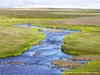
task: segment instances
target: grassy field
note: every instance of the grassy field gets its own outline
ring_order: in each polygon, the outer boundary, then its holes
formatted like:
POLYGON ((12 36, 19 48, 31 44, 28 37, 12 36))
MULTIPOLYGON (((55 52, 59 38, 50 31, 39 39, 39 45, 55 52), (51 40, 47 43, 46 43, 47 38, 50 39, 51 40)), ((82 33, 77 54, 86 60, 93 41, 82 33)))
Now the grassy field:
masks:
MULTIPOLYGON (((39 41, 45 37, 45 35, 41 34, 37 29, 25 28, 15 27, 12 25, 17 24, 21 24, 30 23, 34 25, 34 26, 38 26, 50 28, 60 28, 64 29, 77 30, 81 31, 81 32, 70 34, 64 38, 64 43, 62 46, 62 51, 66 53, 77 55, 100 55, 100 34, 100 10, 92 9, 94 10, 86 9, 88 10, 84 9, 0 9, 0 57, 5 57, 10 56, 19 55, 28 48, 32 45, 36 44, 39 41), (30 45, 30 42, 34 42, 32 43, 30 45)), ((99 72, 100 66, 99 67, 100 63, 99 61, 91 61, 93 62, 89 62, 88 65, 84 66, 85 67, 80 67, 74 70, 66 71, 64 72, 89 72, 87 71, 99 72)), ((66 73, 62 75, 74 75, 74 74, 67 74, 66 73)), ((90 75, 88 74, 78 74, 79 75, 90 75)), ((95 75, 97 74, 92 74, 95 75)), ((97 75, 99 75, 98 73, 97 75)), ((76 74, 75 75, 78 75, 76 74)))
POLYGON ((19 9, 0 9, 0 15, 8 17, 21 18, 40 18, 38 19, 43 18, 50 18, 55 19, 53 18, 58 19, 71 18, 84 17, 91 16, 100 15, 97 10, 93 10, 91 11, 87 10, 87 12, 81 12, 84 10, 80 10, 82 11, 75 9, 77 10, 73 10, 73 11, 65 9, 65 11, 63 8, 61 12, 61 9, 37 9, 39 10, 35 9, 21 9, 23 10, 19 9), (91 12, 93 13, 88 13, 91 12), (74 11, 74 13, 72 12, 74 11))
POLYGON ((22 27, 15 27, 14 24, 24 24, 32 22, 32 20, 28 21, 28 19, 21 19, 15 18, 11 18, 4 16, 0 16, 0 58, 2 58, 10 56, 15 56, 20 55, 25 51, 27 50, 34 45, 38 43, 40 43, 38 42, 45 38, 45 35, 41 33, 39 33, 41 32, 37 29, 22 27))

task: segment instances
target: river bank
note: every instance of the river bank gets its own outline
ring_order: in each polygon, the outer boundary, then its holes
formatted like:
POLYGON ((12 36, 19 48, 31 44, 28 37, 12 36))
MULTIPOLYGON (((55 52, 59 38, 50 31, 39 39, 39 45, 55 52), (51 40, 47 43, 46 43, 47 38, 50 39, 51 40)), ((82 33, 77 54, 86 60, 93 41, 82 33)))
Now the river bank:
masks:
POLYGON ((38 31, 40 30, 36 29, 30 28, 21 27, 7 26, 9 27, 1 26, 0 27, 0 37, 1 35, 0 40, 0 58, 2 58, 12 56, 16 56, 20 55, 25 51, 32 47, 32 46, 36 44, 45 38, 45 35, 38 31))

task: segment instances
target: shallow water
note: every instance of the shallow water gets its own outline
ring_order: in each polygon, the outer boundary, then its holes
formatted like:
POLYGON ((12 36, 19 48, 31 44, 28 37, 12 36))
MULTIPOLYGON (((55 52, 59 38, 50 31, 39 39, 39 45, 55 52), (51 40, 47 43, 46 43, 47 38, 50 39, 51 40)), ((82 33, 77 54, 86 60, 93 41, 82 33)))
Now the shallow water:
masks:
POLYGON ((52 61, 60 59, 66 59, 72 57, 71 55, 65 54, 61 51, 61 45, 63 44, 63 40, 64 36, 70 33, 77 32, 75 31, 71 31, 67 30, 62 32, 48 32, 46 31, 51 29, 44 28, 42 32, 42 33, 46 34, 46 38, 39 43, 38 45, 34 46, 30 49, 25 52, 20 56, 12 57, 4 58, 0 59, 0 75, 59 75, 63 72, 60 71, 62 70, 57 68, 52 64, 51 63, 52 61))

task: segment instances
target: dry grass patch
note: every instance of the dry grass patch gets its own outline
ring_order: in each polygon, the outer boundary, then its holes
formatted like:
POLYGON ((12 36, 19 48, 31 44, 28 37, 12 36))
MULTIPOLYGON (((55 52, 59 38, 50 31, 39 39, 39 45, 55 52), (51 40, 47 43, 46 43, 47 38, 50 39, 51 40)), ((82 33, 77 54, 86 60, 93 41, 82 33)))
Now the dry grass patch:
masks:
POLYGON ((57 67, 61 68, 62 67, 74 68, 84 65, 82 63, 78 62, 70 62, 66 60, 57 60, 51 63, 58 66, 57 67))
POLYGON ((88 26, 86 25, 91 26, 91 25, 96 26, 100 26, 100 16, 93 16, 89 17, 82 17, 69 19, 59 20, 53 21, 54 24, 64 24, 77 25, 81 25, 88 26))
POLYGON ((96 56, 92 55, 81 55, 79 56, 74 57, 67 59, 70 60, 83 60, 96 61, 100 61, 100 56, 94 55, 96 56))
POLYGON ((57 29, 53 29, 51 30, 47 30, 47 32, 63 32, 63 30, 57 29))

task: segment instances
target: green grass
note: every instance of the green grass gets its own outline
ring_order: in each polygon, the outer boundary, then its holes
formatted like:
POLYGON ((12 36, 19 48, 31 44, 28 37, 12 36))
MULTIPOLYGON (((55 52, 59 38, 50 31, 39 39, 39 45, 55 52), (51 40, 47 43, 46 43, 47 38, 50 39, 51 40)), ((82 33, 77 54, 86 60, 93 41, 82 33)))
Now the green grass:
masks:
POLYGON ((69 54, 80 55, 84 55, 91 54, 89 55, 94 54, 92 55, 96 54, 94 55, 100 55, 100 32, 80 32, 76 33, 70 34, 64 38, 64 44, 62 46, 62 51, 69 54))
MULTIPOLYGON (((69 34, 66 36, 65 36, 64 40, 64 44, 62 46, 62 51, 65 53, 73 55, 100 55, 100 27, 98 26, 94 26, 96 25, 88 26, 89 25, 85 26, 81 27, 83 26, 75 26, 70 28, 69 26, 69 30, 70 29, 80 30, 82 32, 72 33, 74 34, 69 34)), ((92 61, 90 62, 84 66, 71 70, 69 70, 63 71, 65 72, 61 75, 100 75, 100 68, 99 64, 100 66, 100 61, 92 61), (99 72, 97 73, 94 72, 99 72)))
POLYGON ((68 70, 62 73, 64 74, 61 75, 100 75, 100 61, 93 61, 91 62, 90 62, 84 66, 77 68, 73 70, 68 70))
POLYGON ((19 55, 23 53, 24 51, 29 49, 31 46, 36 44, 40 41, 46 36, 44 35, 41 33, 40 33, 38 29, 27 28, 17 27, 11 27, 13 26, 6 27, 0 26, 0 58, 4 57, 13 56, 19 55))
POLYGON ((38 29, 29 28, 21 27, 15 27, 14 24, 21 24, 30 23, 33 21, 31 20, 28 21, 28 19, 20 19, 12 18, 4 17, 0 17, 0 58, 11 56, 15 56, 20 55, 25 51, 27 50, 34 45, 38 43, 40 43, 38 42, 45 38, 45 35, 41 33, 40 33, 38 29))

